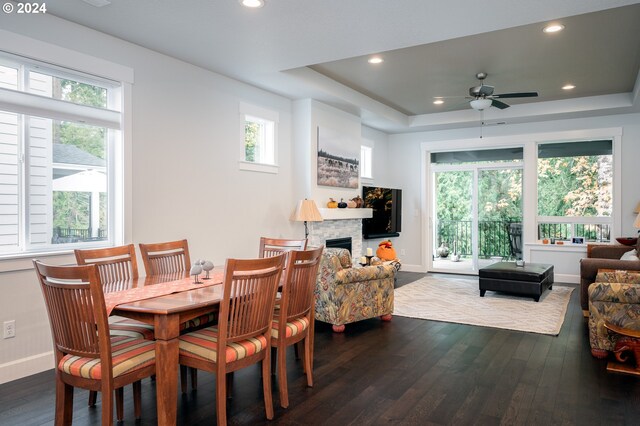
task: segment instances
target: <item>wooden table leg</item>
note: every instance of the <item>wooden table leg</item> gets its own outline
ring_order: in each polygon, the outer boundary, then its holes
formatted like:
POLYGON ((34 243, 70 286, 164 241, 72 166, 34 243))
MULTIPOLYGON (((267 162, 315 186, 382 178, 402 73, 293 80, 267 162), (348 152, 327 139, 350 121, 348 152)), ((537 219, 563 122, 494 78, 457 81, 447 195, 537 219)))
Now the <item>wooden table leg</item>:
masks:
POLYGON ((157 404, 157 417, 158 425, 163 426, 176 425, 177 407, 177 395, 179 348, 178 340, 179 334, 179 315, 158 315, 155 319, 156 357, 156 382, 157 404))

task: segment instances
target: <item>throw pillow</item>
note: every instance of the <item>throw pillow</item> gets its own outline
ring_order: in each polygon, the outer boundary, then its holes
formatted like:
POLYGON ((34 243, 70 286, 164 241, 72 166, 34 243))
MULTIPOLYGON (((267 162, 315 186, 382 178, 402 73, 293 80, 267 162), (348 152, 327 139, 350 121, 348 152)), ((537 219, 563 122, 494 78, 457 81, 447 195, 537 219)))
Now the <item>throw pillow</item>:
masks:
POLYGON ((629 260, 636 261, 640 260, 638 256, 637 252, 635 249, 628 252, 625 252, 620 259, 621 260, 629 260))

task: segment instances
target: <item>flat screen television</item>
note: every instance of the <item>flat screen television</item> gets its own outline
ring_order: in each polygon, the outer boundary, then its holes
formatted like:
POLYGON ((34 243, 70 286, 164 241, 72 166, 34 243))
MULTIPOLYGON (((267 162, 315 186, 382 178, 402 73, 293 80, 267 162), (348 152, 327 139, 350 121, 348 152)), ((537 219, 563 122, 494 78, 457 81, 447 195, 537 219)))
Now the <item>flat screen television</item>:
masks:
POLYGON ((369 219, 363 219, 363 237, 366 239, 372 239, 390 237, 398 237, 401 230, 402 190, 398 189, 392 189, 388 188, 363 186, 363 193, 364 207, 373 208, 373 217, 369 219))

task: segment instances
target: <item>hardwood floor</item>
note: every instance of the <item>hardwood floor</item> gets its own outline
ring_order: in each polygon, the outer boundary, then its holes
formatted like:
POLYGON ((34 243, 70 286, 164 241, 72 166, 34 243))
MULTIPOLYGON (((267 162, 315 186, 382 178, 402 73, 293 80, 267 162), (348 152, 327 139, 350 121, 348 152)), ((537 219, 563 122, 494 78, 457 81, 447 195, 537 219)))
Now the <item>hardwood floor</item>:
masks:
MULTIPOLYGON (((290 405, 288 409, 280 409, 276 382, 273 388, 275 419, 269 423, 265 418, 258 367, 244 369, 235 373, 232 397, 228 402, 229 424, 311 425, 320 424, 334 425, 397 424, 415 425, 476 424, 486 425, 541 424, 609 425, 637 424, 640 417, 640 380, 636 377, 606 373, 606 361, 592 359, 589 350, 587 326, 579 308, 578 291, 574 291, 560 335, 556 337, 511 331, 397 317, 387 323, 375 319, 348 325, 345 334, 335 334, 327 324, 316 323, 314 387, 307 389, 300 362, 290 353, 288 368, 290 405)), ((0 425, 40 425, 52 423, 54 408, 53 370, 0 385, 0 425)), ((197 391, 178 398, 178 418, 181 425, 215 425, 215 387, 212 375, 199 371, 197 391)), ((99 425, 100 409, 86 407, 87 391, 78 391, 75 395, 74 425, 99 425)), ((143 420, 138 424, 151 425, 156 423, 154 382, 146 379, 143 383, 143 420)), ((131 391, 129 386, 125 392, 125 424, 134 424, 131 391)), ((400 272, 398 287, 423 275, 400 272)))

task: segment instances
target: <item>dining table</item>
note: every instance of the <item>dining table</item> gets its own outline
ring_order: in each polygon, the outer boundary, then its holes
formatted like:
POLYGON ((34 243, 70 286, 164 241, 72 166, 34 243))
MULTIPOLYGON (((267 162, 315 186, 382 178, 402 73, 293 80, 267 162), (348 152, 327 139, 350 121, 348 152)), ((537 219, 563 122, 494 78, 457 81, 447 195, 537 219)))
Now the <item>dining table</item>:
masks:
POLYGON ((119 286, 117 291, 105 292, 105 303, 109 314, 137 320, 154 326, 156 358, 157 425, 175 425, 177 413, 179 350, 180 325, 185 322, 211 312, 217 311, 223 295, 223 270, 214 270, 209 280, 194 283, 194 278, 187 275, 170 275, 150 277, 141 277, 119 286))

